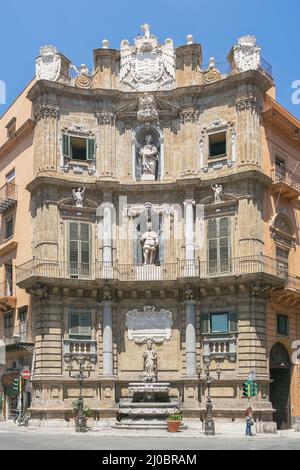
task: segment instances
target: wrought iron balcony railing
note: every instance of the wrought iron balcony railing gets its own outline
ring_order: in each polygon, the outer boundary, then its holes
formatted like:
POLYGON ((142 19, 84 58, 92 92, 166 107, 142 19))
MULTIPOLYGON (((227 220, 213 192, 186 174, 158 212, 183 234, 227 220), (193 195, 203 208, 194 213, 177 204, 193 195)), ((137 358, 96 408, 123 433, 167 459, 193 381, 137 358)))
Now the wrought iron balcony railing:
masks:
POLYGON ((10 208, 16 204, 17 200, 17 186, 13 183, 6 183, 5 185, 0 188, 0 213, 3 213, 10 209, 10 208))
POLYGON ((179 260, 173 263, 167 263, 159 265, 143 265, 108 263, 98 262, 89 264, 83 263, 72 263, 61 261, 33 259, 25 263, 17 268, 17 284, 20 285, 25 281, 32 278, 70 279, 77 280, 96 280, 100 279, 105 280, 134 281, 170 281, 182 278, 198 278, 202 279, 231 276, 236 276, 260 273, 268 274, 285 280, 287 273, 280 265, 277 260, 261 255, 226 259, 221 261, 179 260))
POLYGON ((281 191, 282 195, 285 196, 297 197, 300 193, 300 179, 298 175, 296 175, 294 171, 290 170, 284 165, 275 168, 272 173, 272 178, 274 186, 274 189, 278 189, 278 191, 281 191))

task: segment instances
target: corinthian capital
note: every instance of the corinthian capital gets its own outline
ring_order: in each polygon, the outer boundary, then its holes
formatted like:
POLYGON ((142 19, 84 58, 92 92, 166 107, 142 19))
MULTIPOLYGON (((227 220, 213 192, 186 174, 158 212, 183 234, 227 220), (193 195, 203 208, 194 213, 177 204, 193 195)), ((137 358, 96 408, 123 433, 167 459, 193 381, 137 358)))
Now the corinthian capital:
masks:
POLYGON ((46 118, 50 118, 57 119, 59 115, 59 107, 55 105, 49 104, 41 104, 38 110, 34 113, 34 117, 35 121, 46 118))
POLYGON ((99 126, 100 125, 115 125, 116 121, 116 115, 114 112, 108 111, 99 110, 97 111, 96 111, 95 115, 97 118, 99 126))

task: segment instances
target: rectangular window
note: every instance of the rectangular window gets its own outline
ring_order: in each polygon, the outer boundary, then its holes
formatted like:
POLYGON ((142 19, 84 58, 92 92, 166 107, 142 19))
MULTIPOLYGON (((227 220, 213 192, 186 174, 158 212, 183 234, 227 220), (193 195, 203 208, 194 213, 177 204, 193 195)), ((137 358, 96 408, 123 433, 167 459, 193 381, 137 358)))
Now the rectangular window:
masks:
POLYGON ((69 312, 69 339, 91 339, 91 316, 90 312, 69 312))
POLYGON ((228 271, 230 267, 229 252, 229 218, 221 218, 219 219, 214 219, 208 220, 208 232, 207 236, 208 242, 208 259, 209 273, 214 274, 223 273, 228 271))
POLYGON ((288 272, 288 266, 289 250, 282 248, 283 247, 276 246, 276 257, 278 265, 278 268, 280 271, 283 270, 287 272, 288 272))
POLYGON ((210 135, 209 136, 209 158, 214 158, 224 156, 222 157, 226 156, 227 151, 226 138, 226 132, 222 132, 210 135))
POLYGON ((7 329, 12 328, 13 326, 13 313, 11 312, 7 312, 4 316, 4 328, 7 329))
POLYGON ((90 275, 91 265, 90 267, 91 251, 91 229, 90 224, 86 223, 76 222, 69 222, 69 249, 68 247, 69 254, 70 272, 70 276, 73 278, 85 277, 90 275))
POLYGON ((6 182, 9 183, 14 183, 15 181, 15 175, 16 177, 15 169, 11 170, 6 176, 6 182))
POLYGON ((63 133, 63 138, 62 142, 63 152, 64 157, 67 157, 74 160, 85 161, 95 161, 95 139, 91 138, 86 138, 71 136, 63 133))
POLYGON ((225 333, 229 332, 229 314, 227 313, 212 313, 210 316, 210 331, 212 334, 215 333, 225 333))
POLYGON ((11 216, 6 219, 5 220, 5 239, 8 239, 12 237, 13 235, 13 217, 11 216))
POLYGON ((277 331, 278 335, 288 336, 288 317, 284 315, 279 314, 278 316, 277 314, 277 331))
POLYGON ((5 265, 5 270, 6 288, 6 295, 8 296, 12 296, 13 294, 13 273, 12 264, 10 263, 6 264, 5 265))

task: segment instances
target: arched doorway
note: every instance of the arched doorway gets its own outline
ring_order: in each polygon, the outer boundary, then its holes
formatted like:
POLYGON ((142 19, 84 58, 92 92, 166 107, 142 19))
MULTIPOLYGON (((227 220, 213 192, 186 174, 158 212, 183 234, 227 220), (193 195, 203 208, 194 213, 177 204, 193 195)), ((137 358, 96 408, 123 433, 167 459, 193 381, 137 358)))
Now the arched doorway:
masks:
POLYGON ((275 343, 272 348, 270 354, 270 379, 273 381, 270 385, 270 400, 275 410, 273 417, 274 420, 277 424, 277 429, 286 429, 290 428, 290 392, 291 370, 290 358, 287 349, 280 343, 275 343))

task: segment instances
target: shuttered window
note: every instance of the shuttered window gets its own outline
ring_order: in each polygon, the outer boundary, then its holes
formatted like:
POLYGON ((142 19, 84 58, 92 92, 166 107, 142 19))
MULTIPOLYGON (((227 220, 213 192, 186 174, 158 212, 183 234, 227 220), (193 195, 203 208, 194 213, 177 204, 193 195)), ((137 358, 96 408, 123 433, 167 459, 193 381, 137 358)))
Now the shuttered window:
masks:
POLYGON ((229 244, 229 218, 221 218, 219 219, 212 219, 208 221, 208 236, 207 234, 208 242, 208 258, 209 272, 212 273, 224 272, 228 272, 229 268, 230 249, 229 244))
POLYGON ((70 272, 70 276, 75 278, 89 276, 91 268, 90 264, 91 258, 91 231, 90 224, 78 222, 69 222, 69 244, 68 248, 69 256, 70 272))
POLYGON ((91 316, 90 312, 69 312, 69 338, 82 339, 91 339, 91 316))
POLYGON ((87 161, 95 161, 95 150, 96 146, 95 143, 95 139, 91 138, 74 137, 63 133, 62 140, 62 146, 63 156, 76 160, 87 161))

